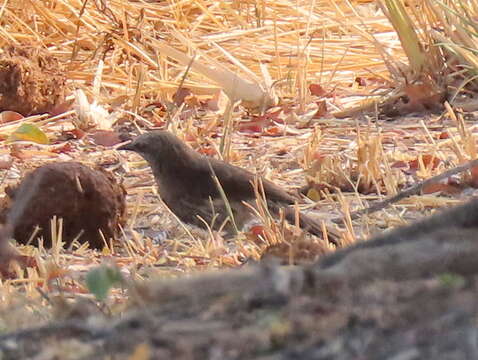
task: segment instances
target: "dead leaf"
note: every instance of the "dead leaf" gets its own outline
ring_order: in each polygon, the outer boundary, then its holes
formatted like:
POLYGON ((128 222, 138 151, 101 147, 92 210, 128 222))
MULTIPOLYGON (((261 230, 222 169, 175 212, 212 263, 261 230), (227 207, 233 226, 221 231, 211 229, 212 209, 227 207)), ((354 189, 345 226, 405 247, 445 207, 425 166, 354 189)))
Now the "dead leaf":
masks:
POLYGON ((320 84, 310 84, 309 86, 309 90, 312 96, 325 96, 327 92, 324 89, 320 84))
POLYGON ((407 169, 409 168, 409 164, 407 162, 403 161, 398 161, 394 162, 391 166, 391 168, 399 168, 397 169, 403 168, 407 168, 407 169))
MULTIPOLYGON (((267 113, 263 115, 253 116, 250 121, 240 122, 238 128, 239 131, 244 132, 262 133, 268 127, 274 124, 274 122, 283 123, 284 121, 278 117, 282 113, 282 109, 278 109, 267 113)), ((272 129, 272 133, 276 132, 272 129)))
POLYGON ((440 133, 438 138, 441 139, 447 139, 451 136, 450 135, 447 131, 443 131, 445 132, 440 133))
POLYGON ((257 123, 246 123, 241 125, 240 125, 238 130, 241 132, 258 133, 262 133, 263 128, 261 124, 257 123))
POLYGON ((315 119, 323 117, 327 112, 327 108, 326 101, 324 100, 320 100, 322 101, 317 102, 318 109, 317 110, 313 117, 315 119))
MULTIPOLYGON (((420 155, 422 160, 423 164, 426 168, 433 169, 437 168, 438 166, 441 162, 441 160, 434 156, 429 154, 423 154, 425 155, 420 155)), ((409 164, 410 170, 418 170, 419 168, 419 158, 409 161, 409 164)))
POLYGON ((59 154, 62 153, 68 153, 74 151, 74 149, 69 141, 60 146, 50 149, 51 152, 59 154))
POLYGON ((192 91, 188 88, 183 87, 179 89, 178 90, 173 96, 173 101, 178 107, 182 105, 186 98, 187 97, 193 94, 192 91))
POLYGON ((82 139, 86 134, 86 132, 78 128, 74 128, 76 129, 68 130, 63 130, 60 135, 55 141, 58 142, 62 142, 70 140, 82 139))
POLYGON ((89 134, 89 136, 93 141, 96 145, 105 146, 110 147, 118 144, 122 142, 118 133, 114 131, 104 130, 100 130, 89 134))
POLYGON ((210 147, 200 147, 198 150, 198 152, 207 156, 213 156, 217 154, 217 150, 216 152, 215 148, 208 146, 210 147))
POLYGON ((2 111, 0 114, 0 123, 6 123, 23 119, 24 117, 23 115, 17 112, 6 110, 7 111, 2 111))
POLYGON ((273 126, 271 127, 267 127, 264 132, 264 134, 271 136, 279 136, 283 134, 283 133, 278 126, 273 126))

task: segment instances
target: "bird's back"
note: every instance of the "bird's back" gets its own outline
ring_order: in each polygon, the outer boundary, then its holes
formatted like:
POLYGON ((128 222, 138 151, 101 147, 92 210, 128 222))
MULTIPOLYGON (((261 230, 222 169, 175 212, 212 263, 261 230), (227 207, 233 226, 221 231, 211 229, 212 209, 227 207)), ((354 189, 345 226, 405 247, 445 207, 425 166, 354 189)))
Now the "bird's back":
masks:
MULTIPOLYGON (((214 172, 220 181, 222 187, 228 198, 235 199, 251 199, 255 198, 254 183, 256 179, 256 175, 246 170, 222 161, 215 159, 209 159, 214 172)), ((275 202, 279 202, 285 204, 293 204, 295 199, 292 195, 289 194, 273 183, 265 179, 259 178, 262 182, 267 200, 275 202)))

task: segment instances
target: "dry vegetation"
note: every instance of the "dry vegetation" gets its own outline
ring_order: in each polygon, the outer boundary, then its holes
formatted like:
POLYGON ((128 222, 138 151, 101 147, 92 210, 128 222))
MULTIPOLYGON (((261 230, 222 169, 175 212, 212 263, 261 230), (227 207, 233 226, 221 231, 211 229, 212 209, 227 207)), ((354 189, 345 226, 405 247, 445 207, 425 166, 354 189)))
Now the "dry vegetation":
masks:
MULTIPOLYGON (((65 0, 37 1, 9 0, 0 9, 0 40, 3 47, 23 48, 24 52, 2 51, 0 72, 7 66, 41 72, 21 94, 36 106, 11 108, 0 102, 3 110, 13 110, 30 117, 13 120, 4 114, 0 122, 0 160, 2 187, 15 183, 28 171, 44 163, 71 160, 100 165, 123 180, 128 194, 128 221, 116 246, 99 251, 81 247, 68 251, 57 242, 51 250, 17 245, 21 253, 36 257, 37 268, 16 269, 17 278, 1 281, 0 300, 6 315, 2 317, 1 328, 8 331, 60 315, 64 299, 82 297, 93 298, 85 286, 84 273, 102 263, 117 264, 127 282, 157 277, 174 277, 185 273, 241 266, 246 259, 259 260, 267 246, 295 242, 295 247, 278 250, 291 260, 301 255, 310 259, 335 250, 289 231, 265 218, 262 240, 252 228, 232 242, 217 235, 182 227, 159 202, 149 168, 137 156, 120 154, 113 149, 125 133, 136 133, 151 128, 168 128, 204 154, 220 157, 261 174, 291 190, 309 195, 308 206, 325 220, 338 220, 344 246, 368 237, 373 233, 417 218, 438 207, 455 204, 472 195, 477 181, 475 171, 423 189, 422 194, 405 199, 375 214, 352 220, 349 213, 367 206, 372 201, 394 195, 402 189, 476 157, 474 112, 462 113, 452 102, 442 107, 441 98, 458 90, 468 95, 468 110, 473 110, 473 81, 468 68, 458 66, 464 58, 473 65, 471 50, 448 46, 449 52, 433 49, 429 59, 444 58, 417 75, 417 68, 405 66, 410 50, 403 51, 397 34, 379 6, 370 1, 189 1, 65 0), (50 138, 47 146, 6 140, 25 121, 36 124, 50 138), (41 94, 50 98, 47 108, 40 108, 36 103, 41 94), (444 85, 431 78, 433 71, 441 72, 444 85), (54 60, 43 61, 45 50, 54 60), (409 100, 406 105, 399 103, 405 95, 409 100), (88 103, 81 97, 80 88, 88 98, 88 103), (68 99, 59 100, 63 90, 68 99), (416 110, 420 115, 405 115, 416 110)), ((413 20, 424 29, 435 15, 442 26, 446 23, 433 1, 418 2, 408 1, 413 20)), ((116 289, 106 303, 107 312, 120 312, 127 298, 124 290, 116 289)), ((457 34, 446 29, 439 40, 420 32, 420 40, 430 43, 453 38, 457 34)))

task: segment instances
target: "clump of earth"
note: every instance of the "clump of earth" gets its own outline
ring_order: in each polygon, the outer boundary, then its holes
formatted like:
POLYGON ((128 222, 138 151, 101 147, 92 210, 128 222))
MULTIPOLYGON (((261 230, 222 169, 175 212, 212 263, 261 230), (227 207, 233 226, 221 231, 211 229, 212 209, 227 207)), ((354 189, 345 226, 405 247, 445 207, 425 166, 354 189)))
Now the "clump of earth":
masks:
POLYGON ((48 113, 54 111, 55 107, 64 102, 67 91, 66 80, 64 66, 53 56, 47 51, 37 47, 17 47, 12 46, 4 48, 0 52, 0 111, 8 110, 17 112, 25 116, 43 113, 48 113))

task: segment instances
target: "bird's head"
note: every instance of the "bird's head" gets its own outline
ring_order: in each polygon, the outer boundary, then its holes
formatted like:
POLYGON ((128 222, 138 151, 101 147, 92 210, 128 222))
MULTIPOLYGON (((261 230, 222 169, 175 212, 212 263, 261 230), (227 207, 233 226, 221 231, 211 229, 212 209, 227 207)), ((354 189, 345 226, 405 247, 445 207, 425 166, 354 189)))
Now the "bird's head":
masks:
POLYGON ((190 149, 170 132, 158 130, 145 133, 133 139, 132 141, 117 148, 117 150, 127 150, 136 152, 149 162, 159 161, 160 159, 169 158, 174 154, 180 152, 184 152, 184 149, 187 149, 186 152, 190 149))

